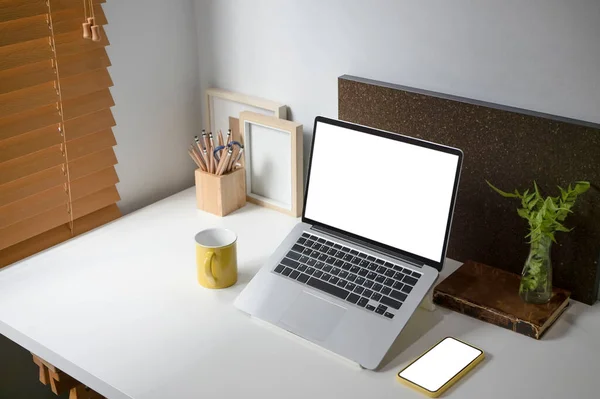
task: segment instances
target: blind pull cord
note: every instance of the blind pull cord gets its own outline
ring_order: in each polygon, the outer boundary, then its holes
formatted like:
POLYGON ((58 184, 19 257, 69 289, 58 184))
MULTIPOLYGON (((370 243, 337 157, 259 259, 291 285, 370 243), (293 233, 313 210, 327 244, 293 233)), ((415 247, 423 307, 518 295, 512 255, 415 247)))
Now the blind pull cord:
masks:
POLYGON ((83 33, 83 39, 90 39, 95 42, 101 41, 100 26, 96 24, 94 7, 93 0, 83 0, 84 18, 84 22, 82 23, 83 33))
POLYGON ((83 33, 83 38, 86 39, 91 39, 92 37, 91 25, 92 25, 88 19, 88 0, 83 0, 84 18, 84 22, 82 23, 83 33))

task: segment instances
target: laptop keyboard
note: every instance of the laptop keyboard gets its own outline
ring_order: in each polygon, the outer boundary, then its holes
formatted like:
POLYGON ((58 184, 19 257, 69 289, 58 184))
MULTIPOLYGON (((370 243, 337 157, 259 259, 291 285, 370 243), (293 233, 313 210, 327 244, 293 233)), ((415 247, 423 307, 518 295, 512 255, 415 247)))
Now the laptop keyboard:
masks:
POLYGON ((274 272, 295 280, 373 312, 389 319, 393 318, 396 312, 400 308, 422 274, 414 271, 310 234, 305 232, 297 241, 293 247, 275 268, 274 272))

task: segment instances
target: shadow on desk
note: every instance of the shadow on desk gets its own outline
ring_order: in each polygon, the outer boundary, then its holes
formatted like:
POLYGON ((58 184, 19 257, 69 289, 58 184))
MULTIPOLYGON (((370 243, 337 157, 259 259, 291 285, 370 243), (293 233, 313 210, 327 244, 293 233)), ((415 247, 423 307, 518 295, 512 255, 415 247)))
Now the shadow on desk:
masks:
POLYGON ((469 380, 475 372, 486 365, 493 357, 493 356, 488 353, 485 353, 485 358, 480 363, 476 365, 476 367, 461 378, 452 385, 442 396, 446 396, 450 394, 455 390, 458 390, 463 384, 468 383, 469 380))
POLYGON ((585 308, 589 308, 589 305, 579 304, 581 306, 573 306, 573 301, 571 301, 569 305, 565 310, 549 328, 542 334, 541 340, 545 341, 559 339, 567 335, 577 324, 580 320, 581 315, 585 312, 585 308))
POLYGON ((377 371, 384 371, 397 368, 403 363, 409 359, 401 355, 408 348, 429 331, 435 327, 444 317, 443 313, 439 311, 428 311, 421 309, 417 309, 409 320, 405 327, 394 342, 383 359, 377 371))
POLYGON ((238 272, 238 278, 236 284, 238 285, 242 285, 244 286, 248 284, 255 275, 257 273, 252 273, 248 271, 244 270, 242 270, 238 272))

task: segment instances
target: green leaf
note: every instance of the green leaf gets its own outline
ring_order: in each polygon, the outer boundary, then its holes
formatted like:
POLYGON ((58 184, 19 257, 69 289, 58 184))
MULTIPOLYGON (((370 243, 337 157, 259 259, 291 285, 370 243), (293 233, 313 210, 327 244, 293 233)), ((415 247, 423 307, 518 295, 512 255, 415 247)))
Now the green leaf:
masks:
MULTIPOLYGON (((534 199, 530 201, 527 205, 527 207, 530 211, 531 210, 538 204, 539 200, 538 198, 534 198, 534 199)), ((534 193, 533 195, 535 195, 534 193)))
POLYGON ((579 195, 584 193, 589 190, 590 186, 590 183, 586 181, 578 181, 575 186, 574 191, 579 195))
POLYGON ((511 193, 505 192, 492 185, 489 181, 486 180, 486 183, 495 191, 504 197, 509 198, 519 198, 519 196, 511 193))
POLYGON ((561 186, 557 186, 561 194, 561 198, 563 201, 567 199, 568 194, 561 186))
POLYGON ((529 220, 529 213, 528 209, 520 208, 516 210, 519 216, 527 220, 529 220))
POLYGON ((534 182, 534 187, 536 195, 538 198, 542 198, 542 196, 539 190, 539 188, 535 180, 534 182))
MULTIPOLYGON (((572 211, 571 209, 574 205, 579 195, 590 189, 590 183, 585 181, 578 181, 573 184, 569 184, 567 189, 557 186, 561 196, 552 197, 552 196, 543 197, 538 186, 536 181, 533 182, 534 188, 533 192, 527 189, 521 194, 516 188, 513 193, 504 191, 499 189, 486 180, 486 183, 495 191, 504 197, 509 198, 519 198, 521 203, 521 207, 517 209, 517 214, 528 222, 529 232, 525 237, 531 245, 539 245, 540 240, 546 236, 556 243, 555 232, 568 232, 572 230, 561 224, 572 211)), ((533 283, 535 284, 537 278, 533 277, 533 283)))
MULTIPOLYGON (((536 197, 536 193, 534 192, 533 192, 529 194, 530 195, 524 194, 524 198, 527 203, 531 202, 536 197)), ((527 194, 527 191, 526 192, 527 194)))
POLYGON ((555 231, 565 232, 569 232, 573 230, 566 227, 560 223, 557 222, 555 225, 555 231))

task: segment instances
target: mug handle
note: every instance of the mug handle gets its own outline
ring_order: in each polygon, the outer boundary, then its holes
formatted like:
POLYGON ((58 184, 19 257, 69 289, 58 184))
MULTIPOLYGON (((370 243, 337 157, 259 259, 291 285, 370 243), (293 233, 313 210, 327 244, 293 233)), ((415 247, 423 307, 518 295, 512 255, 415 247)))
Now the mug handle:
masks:
POLYGON ((216 286, 217 282, 215 277, 212 271, 212 261, 214 258, 215 254, 213 251, 209 251, 205 259, 204 266, 204 270, 205 276, 209 283, 212 285, 216 286))

